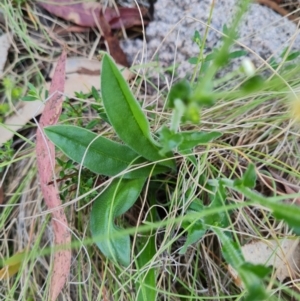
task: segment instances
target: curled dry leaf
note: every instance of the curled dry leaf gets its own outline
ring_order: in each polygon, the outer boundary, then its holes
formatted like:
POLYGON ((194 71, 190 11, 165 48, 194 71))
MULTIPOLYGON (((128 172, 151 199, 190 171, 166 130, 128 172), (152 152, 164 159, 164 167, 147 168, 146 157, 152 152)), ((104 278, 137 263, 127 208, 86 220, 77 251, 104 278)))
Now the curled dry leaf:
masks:
MULTIPOLYGON (((299 273, 298 268, 300 265, 300 251, 299 240, 285 239, 276 241, 276 240, 259 241, 247 244, 242 247, 242 252, 244 257, 246 261, 255 264, 263 264, 267 266, 273 266, 275 273, 276 278, 281 282, 288 278, 294 279, 299 278, 299 273)), ((244 286, 236 271, 229 264, 228 269, 234 280, 237 286, 242 287, 244 286)))
MULTIPOLYGON (((63 19, 70 21, 74 23, 83 27, 99 27, 99 18, 102 7, 100 3, 94 2, 76 3, 72 0, 66 1, 63 2, 65 3, 69 2, 69 4, 62 5, 60 0, 51 0, 51 3, 39 2, 38 1, 38 5, 42 7, 52 14, 63 19)), ((137 8, 124 8, 120 7, 117 12, 115 8, 106 8, 103 13, 104 17, 109 24, 112 29, 117 29, 122 27, 129 28, 133 26, 140 25, 142 24, 140 13, 137 8)), ((147 9, 141 8, 142 17, 147 15, 147 9)), ((147 23, 145 20, 143 24, 147 23)))
POLYGON ((50 300, 56 300, 68 277, 71 263, 71 253, 70 249, 66 249, 71 241, 71 236, 68 227, 66 216, 61 206, 61 202, 59 198, 59 193, 55 184, 55 183, 48 184, 52 181, 55 165, 55 147, 46 137, 43 130, 46 126, 52 125, 56 123, 60 115, 62 107, 62 92, 64 91, 65 75, 65 70, 66 52, 64 51, 59 60, 51 83, 49 95, 52 95, 46 104, 42 115, 40 119, 39 126, 37 132, 36 148, 38 172, 41 187, 45 202, 49 209, 53 209, 52 214, 52 223, 56 246, 63 246, 66 248, 55 252, 54 259, 53 269, 51 277, 50 290, 50 300))

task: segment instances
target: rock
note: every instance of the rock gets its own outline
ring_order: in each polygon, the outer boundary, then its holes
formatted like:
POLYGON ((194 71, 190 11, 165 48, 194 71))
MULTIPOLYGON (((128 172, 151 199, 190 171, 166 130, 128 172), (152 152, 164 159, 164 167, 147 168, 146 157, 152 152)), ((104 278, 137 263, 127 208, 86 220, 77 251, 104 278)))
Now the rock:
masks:
MULTIPOLYGON (((211 8, 212 0, 158 0, 155 5, 154 19, 149 25, 146 30, 146 37, 147 41, 143 50, 143 40, 126 40, 121 44, 131 63, 139 64, 154 60, 157 56, 162 67, 172 66, 174 62, 179 63, 177 73, 179 77, 183 77, 192 69, 192 65, 188 61, 189 57, 197 56, 199 52, 199 47, 191 40, 196 29, 200 32, 201 37, 203 37, 211 8)), ((276 13, 269 8, 258 4, 250 4, 249 11, 245 14, 239 27, 239 34, 238 45, 235 45, 235 49, 245 49, 250 52, 250 57, 256 66, 263 64, 271 56, 278 58, 284 49, 292 43, 294 48, 300 50, 300 39, 297 35, 297 29, 294 23, 276 13)), ((206 53, 221 45, 221 34, 224 24, 229 25, 236 11, 238 1, 234 0, 216 0, 205 48, 206 53)))

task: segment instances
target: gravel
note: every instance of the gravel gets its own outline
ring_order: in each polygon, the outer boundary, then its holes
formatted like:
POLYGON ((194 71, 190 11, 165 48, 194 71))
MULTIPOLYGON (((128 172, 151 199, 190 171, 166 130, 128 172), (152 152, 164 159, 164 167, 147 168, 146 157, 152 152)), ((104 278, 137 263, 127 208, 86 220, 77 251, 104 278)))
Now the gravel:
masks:
MULTIPOLYGON (((209 16, 212 2, 211 0, 158 0, 155 5, 154 19, 149 25, 146 30, 146 37, 147 43, 143 45, 143 41, 138 39, 122 41, 121 45, 127 55, 130 62, 137 64, 153 61, 153 58, 158 59, 162 67, 172 66, 173 62, 180 63, 177 72, 179 77, 183 77, 190 71, 192 66, 188 61, 189 57, 197 56, 199 52, 199 48, 192 40, 195 30, 199 31, 203 37, 209 16)), ((234 49, 248 49, 250 57, 256 66, 260 65, 271 56, 278 58, 284 48, 292 44, 292 48, 300 50, 300 39, 296 25, 292 22, 276 13, 267 7, 257 4, 250 4, 249 10, 240 23, 238 45, 235 45, 234 49)), ((211 25, 206 42, 206 53, 221 45, 221 34, 224 24, 229 25, 236 11, 238 0, 216 0, 211 21, 211 25)))

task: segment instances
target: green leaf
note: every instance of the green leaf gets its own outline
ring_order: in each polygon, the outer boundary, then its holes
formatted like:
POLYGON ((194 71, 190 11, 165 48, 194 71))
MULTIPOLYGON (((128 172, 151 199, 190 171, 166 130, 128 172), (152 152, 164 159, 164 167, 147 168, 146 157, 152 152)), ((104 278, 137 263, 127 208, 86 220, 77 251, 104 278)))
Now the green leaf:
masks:
POLYGON ((189 63, 195 65, 198 63, 198 57, 190 57, 188 60, 189 63))
POLYGON ((88 129, 93 129, 99 122, 99 120, 98 119, 94 119, 92 120, 87 124, 85 128, 88 129))
MULTIPOLYGON (((114 176, 135 164, 148 163, 145 159, 140 157, 132 150, 125 145, 119 144, 85 129, 79 127, 67 125, 59 125, 44 128, 45 132, 48 138, 70 158, 76 162, 86 167, 96 173, 108 176, 114 176)), ((124 175, 125 178, 148 177, 153 166, 149 166, 137 169, 124 175)), ((154 174, 164 172, 169 169, 163 166, 156 166, 155 169, 154 174)))
POLYGON ((165 154, 171 151, 175 151, 178 147, 178 152, 183 152, 187 150, 190 150, 196 146, 200 144, 206 144, 222 135, 222 133, 218 132, 210 132, 210 133, 194 131, 187 131, 176 133, 165 126, 163 126, 159 131, 160 140, 159 140, 163 148, 160 152, 163 154, 165 154))
POLYGON ((140 194, 146 180, 145 178, 140 178, 138 179, 133 179, 129 180, 123 179, 115 179, 109 186, 94 202, 90 217, 90 229, 95 242, 103 254, 108 258, 125 266, 129 266, 130 262, 131 247, 129 235, 125 235, 120 232, 120 230, 114 223, 115 218, 126 212, 135 202, 140 194))
POLYGON ((94 96, 95 101, 99 103, 101 102, 100 94, 99 93, 95 87, 93 85, 91 91, 93 98, 94 96))
POLYGON ((265 287, 263 283, 264 278, 271 272, 272 268, 270 267, 266 267, 262 265, 256 265, 246 262, 238 268, 238 272, 244 284, 248 291, 248 293, 245 298, 246 301, 258 301, 269 300, 270 296, 267 292, 265 287))
MULTIPOLYGON (((225 205, 226 197, 226 191, 224 187, 221 182, 220 180, 217 186, 210 187, 210 185, 206 185, 206 188, 208 191, 211 190, 209 197, 211 201, 210 205, 206 207, 211 209, 214 208, 222 207, 225 205)), ((230 221, 228 215, 228 213, 222 209, 220 209, 220 211, 214 214, 206 216, 204 220, 205 224, 214 226, 218 225, 219 227, 226 228, 230 225, 230 221)))
MULTIPOLYGON (((204 223, 204 219, 199 219, 201 220, 188 220, 182 223, 182 225, 183 229, 187 230, 187 237, 185 242, 183 246, 179 252, 179 254, 185 254, 187 250, 188 247, 192 244, 200 240, 205 234, 208 228, 204 223)), ((187 216, 190 213, 200 212, 204 210, 203 202, 199 199, 195 199, 191 204, 188 209, 186 213, 187 216)))
MULTIPOLYGON (((151 161, 155 161, 165 159, 159 153, 159 149, 158 145, 151 136, 149 123, 139 104, 133 95, 127 83, 120 72, 118 68, 110 57, 105 53, 102 63, 101 88, 102 94, 102 100, 109 120, 119 137, 133 150, 140 155, 151 161)), ((170 161, 162 162, 162 164, 174 167, 174 160, 170 161)))
POLYGON ((35 101, 39 99, 37 96, 32 96, 28 95, 23 97, 20 99, 23 101, 35 101))
POLYGON ((177 146, 182 142, 182 137, 177 133, 175 133, 165 126, 163 126, 159 131, 159 140, 162 147, 162 148, 160 151, 161 154, 164 155, 171 151, 172 151, 176 150, 177 146))
POLYGON ((220 228, 213 228, 212 229, 217 235, 222 244, 222 252, 225 259, 238 273, 247 289, 248 293, 245 300, 250 301, 259 301, 268 300, 269 295, 267 292, 263 283, 263 279, 269 274, 271 268, 267 268, 261 265, 254 265, 250 263, 245 262, 240 246, 232 240, 230 236, 220 228))
POLYGON ((299 220, 300 212, 300 208, 299 206, 283 204, 284 203, 275 203, 271 201, 266 202, 268 203, 263 203, 263 205, 269 207, 272 211, 273 209, 273 214, 275 218, 285 221, 294 231, 297 235, 300 235, 300 218, 299 220))
POLYGON ((300 51, 296 51, 291 53, 287 56, 286 61, 291 61, 299 57, 300 55, 300 51))
POLYGON ((256 176, 255 167, 253 164, 249 164, 249 165, 246 171, 242 177, 241 179, 236 179, 234 182, 234 186, 242 186, 250 188, 254 188, 256 184, 256 176))
POLYGON ((241 88, 243 92, 250 93, 256 92, 262 89, 264 85, 264 80, 262 76, 258 75, 254 75, 248 79, 242 84, 241 88))
POLYGON ((205 234, 207 230, 207 228, 201 221, 197 221, 193 223, 188 223, 186 222, 182 224, 182 226, 184 229, 188 229, 187 232, 187 238, 182 248, 180 249, 179 254, 185 254, 187 250, 187 249, 191 244, 195 243, 201 239, 205 234))
POLYGON ((200 34, 198 30, 195 30, 194 35, 192 39, 198 46, 201 46, 202 41, 201 38, 200 34))
POLYGON ((221 132, 205 132, 191 131, 187 131, 185 132, 181 132, 180 134, 183 140, 183 142, 179 145, 178 150, 180 151, 188 149, 191 149, 196 146, 200 144, 206 144, 217 138, 218 138, 223 135, 222 134, 221 132))
POLYGON ((183 119, 182 117, 183 122, 187 122, 188 121, 194 124, 198 124, 200 121, 200 109, 199 105, 195 102, 192 102, 188 104, 185 109, 183 119))
POLYGON ((239 51, 234 51, 230 53, 229 54, 229 59, 232 59, 241 57, 247 55, 247 52, 243 50, 237 50, 239 51))
POLYGON ((212 227, 212 230, 215 232, 222 244, 222 252, 225 259, 227 263, 231 265, 234 269, 238 270, 239 268, 245 261, 244 257, 243 257, 241 249, 237 243, 233 241, 230 235, 222 229, 216 227, 212 227))
POLYGON ((190 98, 191 90, 190 83, 186 80, 185 79, 178 82, 172 86, 168 97, 168 107, 173 108, 175 107, 175 100, 178 99, 182 100, 184 104, 188 104, 190 102, 190 98))

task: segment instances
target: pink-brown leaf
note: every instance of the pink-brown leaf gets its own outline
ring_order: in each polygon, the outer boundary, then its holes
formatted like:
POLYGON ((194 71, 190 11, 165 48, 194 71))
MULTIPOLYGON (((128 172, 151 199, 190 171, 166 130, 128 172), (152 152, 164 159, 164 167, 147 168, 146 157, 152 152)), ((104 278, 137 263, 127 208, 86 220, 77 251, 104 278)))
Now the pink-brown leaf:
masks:
MULTIPOLYGON (((69 1, 69 4, 60 4, 61 0, 51 0, 51 5, 50 3, 40 2, 38 4, 52 14, 56 16, 84 27, 95 27, 99 26, 100 11, 102 11, 102 7, 99 3, 95 2, 77 3, 73 3, 74 1, 69 1)), ((106 20, 109 24, 112 29, 117 29, 122 27, 129 28, 133 26, 142 24, 140 14, 138 8, 119 8, 117 12, 114 8, 106 8, 104 12, 104 16, 106 20)), ((141 11, 143 16, 146 16, 147 12, 146 8, 142 8, 141 11)))
MULTIPOLYGON (((61 206, 61 202, 59 196, 55 183, 49 184, 54 173, 55 161, 55 147, 46 137, 43 130, 44 126, 52 125, 56 123, 61 112, 63 99, 62 94, 64 90, 65 76, 66 51, 63 51, 56 68, 51 84, 49 93, 50 97, 46 104, 42 115, 40 119, 39 126, 37 132, 36 149, 37 157, 38 173, 42 192, 48 209, 56 209, 52 211, 52 225, 55 238, 54 241, 56 246, 67 246, 71 241, 71 236, 68 227, 66 216, 61 206)), ((56 252, 54 258, 53 271, 51 276, 50 293, 50 300, 52 301, 56 300, 68 277, 71 263, 71 253, 70 249, 63 249, 56 252)))

